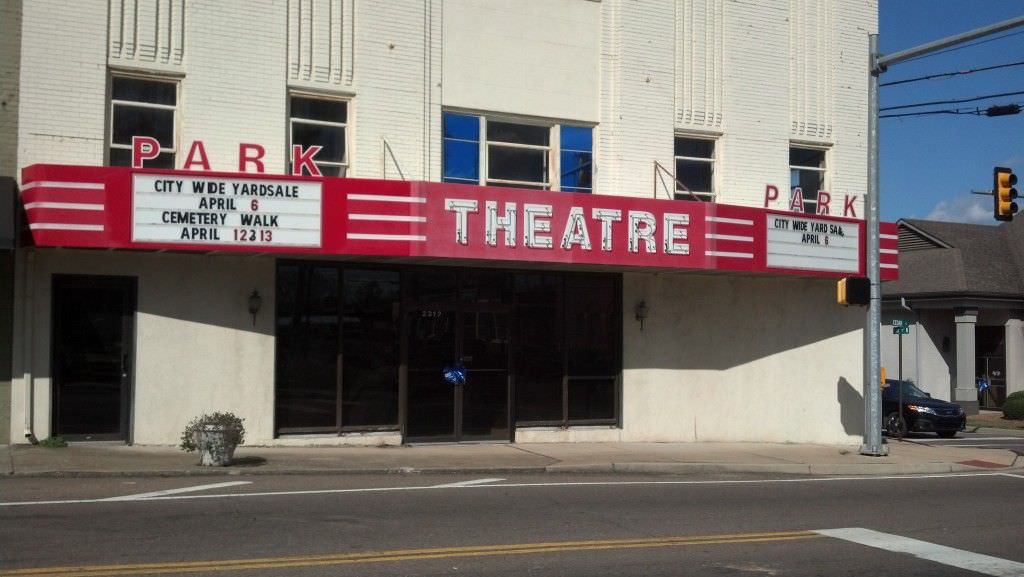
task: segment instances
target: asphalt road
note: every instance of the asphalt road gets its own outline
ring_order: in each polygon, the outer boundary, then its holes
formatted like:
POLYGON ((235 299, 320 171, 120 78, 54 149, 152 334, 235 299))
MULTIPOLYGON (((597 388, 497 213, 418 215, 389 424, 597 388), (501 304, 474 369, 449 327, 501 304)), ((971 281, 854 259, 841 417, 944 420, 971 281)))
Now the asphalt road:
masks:
POLYGON ((1024 523, 1016 503, 1024 487, 1024 475, 990 473, 889 478, 799 478, 539 475, 496 478, 421 475, 269 476, 202 478, 0 479, 0 575, 152 575, 156 574, 343 576, 410 575, 551 575, 574 576, 687 575, 901 575, 1024 575, 1024 523))

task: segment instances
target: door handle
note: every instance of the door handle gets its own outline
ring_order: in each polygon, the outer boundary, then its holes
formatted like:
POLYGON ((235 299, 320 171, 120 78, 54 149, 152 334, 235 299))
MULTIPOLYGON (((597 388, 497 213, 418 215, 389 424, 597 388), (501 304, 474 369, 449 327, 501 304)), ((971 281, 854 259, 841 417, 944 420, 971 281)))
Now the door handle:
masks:
POLYGON ((128 378, 128 354, 123 354, 121 361, 121 378, 128 378))

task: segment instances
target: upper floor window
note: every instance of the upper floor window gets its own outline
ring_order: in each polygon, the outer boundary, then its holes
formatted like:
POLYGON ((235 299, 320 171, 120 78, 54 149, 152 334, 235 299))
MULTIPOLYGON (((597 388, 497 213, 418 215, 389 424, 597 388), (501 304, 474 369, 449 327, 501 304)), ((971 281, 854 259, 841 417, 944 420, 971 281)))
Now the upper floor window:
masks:
POLYGON ((114 76, 111 80, 109 165, 114 166, 132 166, 132 137, 143 136, 156 139, 160 143, 161 153, 156 158, 146 161, 146 167, 165 168, 175 168, 178 82, 126 76, 114 76))
POLYGON ((443 181, 447 182, 580 192, 592 192, 592 129, 588 127, 528 123, 446 112, 443 116, 443 181))
POLYGON ((322 147, 315 157, 317 167, 324 176, 345 176, 348 168, 347 123, 348 101, 344 100, 305 96, 290 96, 289 138, 288 155, 290 166, 292 146, 297 145, 308 147, 316 145, 322 147))
POLYGON ((674 149, 676 190, 674 197, 678 200, 693 200, 714 201, 713 181, 715 141, 708 139, 685 137, 675 137, 674 149))
POLYGON ((817 213, 817 201, 819 191, 825 190, 826 162, 826 150, 820 149, 790 147, 791 196, 790 206, 798 209, 802 203, 803 212, 813 214, 817 213))

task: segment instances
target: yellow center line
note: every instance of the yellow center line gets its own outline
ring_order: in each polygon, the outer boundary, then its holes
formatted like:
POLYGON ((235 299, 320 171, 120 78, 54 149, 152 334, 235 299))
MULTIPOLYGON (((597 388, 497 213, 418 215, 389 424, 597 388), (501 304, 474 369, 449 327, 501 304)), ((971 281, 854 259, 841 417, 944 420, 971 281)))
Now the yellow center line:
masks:
POLYGON ((751 543, 819 538, 820 534, 809 531, 754 533, 610 540, 571 541, 398 550, 340 554, 243 559, 112 565, 45 567, 14 570, 2 573, 7 577, 23 576, 42 577, 87 577, 129 575, 145 575, 200 572, 312 567, 319 566, 467 557, 472 557, 597 550, 647 548, 697 545, 751 543))

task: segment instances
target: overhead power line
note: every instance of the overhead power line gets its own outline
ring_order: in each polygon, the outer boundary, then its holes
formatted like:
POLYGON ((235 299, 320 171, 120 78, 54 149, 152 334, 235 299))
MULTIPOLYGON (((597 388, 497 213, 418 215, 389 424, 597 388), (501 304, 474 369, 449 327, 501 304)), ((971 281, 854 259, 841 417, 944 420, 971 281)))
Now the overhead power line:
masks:
POLYGON ((971 109, 947 109, 916 112, 901 113, 885 115, 880 115, 879 118, 897 118, 936 115, 964 115, 987 116, 992 117, 1019 114, 1024 106, 1022 103, 1014 103, 1014 104, 991 106, 986 109, 975 108, 971 109))
POLYGON ((886 107, 880 108, 879 111, 884 111, 904 109, 917 107, 950 104, 958 104, 1008 96, 1015 96, 1024 94, 1024 91, 1011 92, 987 95, 970 98, 926 102, 886 107))
POLYGON ((975 73, 1024 65, 1024 61, 997 65, 967 70, 935 74, 883 83, 878 86, 884 87, 904 84, 927 80, 939 79, 975 73))

